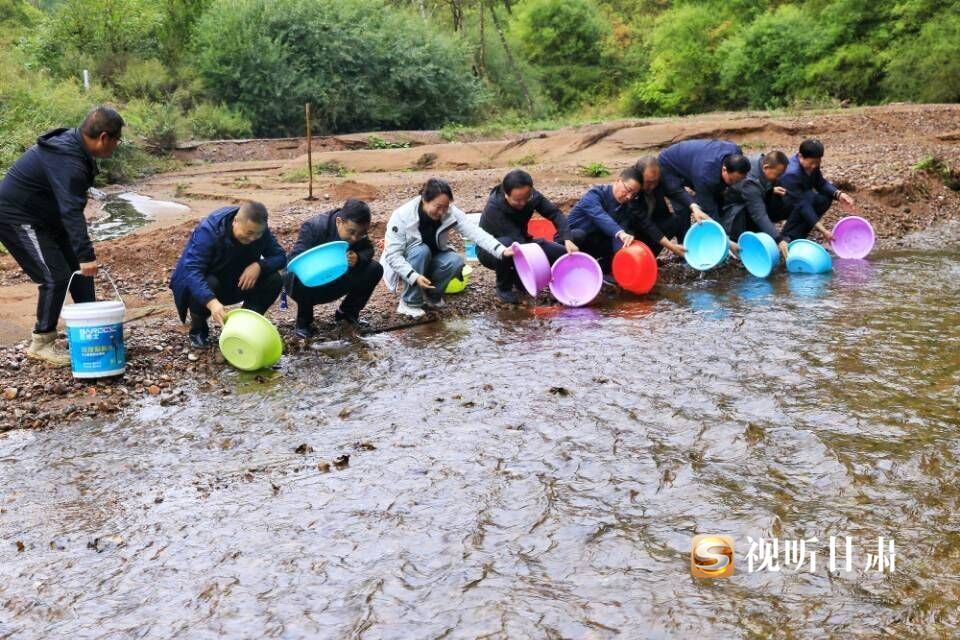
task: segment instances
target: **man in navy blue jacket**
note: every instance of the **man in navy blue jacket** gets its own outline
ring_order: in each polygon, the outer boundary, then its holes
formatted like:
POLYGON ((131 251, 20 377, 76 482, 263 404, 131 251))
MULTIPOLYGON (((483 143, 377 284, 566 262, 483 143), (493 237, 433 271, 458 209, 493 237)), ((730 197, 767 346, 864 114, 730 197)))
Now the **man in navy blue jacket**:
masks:
POLYGON ((358 317, 366 305, 383 274, 383 268, 374 258, 374 247, 368 236, 371 219, 370 207, 359 199, 348 199, 341 208, 317 215, 305 221, 301 227, 298 238, 289 256, 290 261, 305 251, 325 243, 343 241, 350 243, 347 252, 348 271, 339 278, 327 284, 315 287, 304 286, 293 273, 287 272, 285 276, 286 289, 297 303, 296 335, 306 339, 315 335, 314 320, 314 306, 344 298, 333 316, 336 322, 346 323, 356 328, 364 328, 369 324, 358 317))
POLYGON ((38 284, 37 318, 27 355, 60 366, 70 365, 69 353, 55 346, 56 328, 68 287, 75 303, 95 301, 94 279, 98 266, 84 215, 88 190, 93 184, 98 171, 95 158, 109 158, 120 143, 123 120, 114 109, 101 106, 90 111, 78 129, 59 128, 42 135, 10 168, 0 185, 0 241, 32 281, 38 284), (76 270, 82 274, 69 281, 76 270))
POLYGON ((568 222, 570 229, 570 238, 577 247, 597 259, 605 273, 609 273, 613 254, 622 247, 631 245, 635 238, 623 228, 617 220, 624 217, 629 201, 641 191, 643 178, 634 165, 623 170, 614 183, 605 185, 597 185, 589 189, 568 214, 568 222))
POLYGON ((727 187, 744 179, 750 169, 750 163, 742 154, 741 148, 733 142, 718 140, 689 140, 672 145, 660 153, 661 180, 667 197, 672 204, 675 214, 689 216, 692 211, 695 220, 700 221, 710 218, 719 221, 723 205, 723 195, 727 187), (686 191, 687 186, 696 193, 693 197, 686 191))
POLYGON ((816 228, 827 242, 832 241, 832 233, 819 222, 834 201, 839 201, 844 209, 850 212, 855 211, 855 204, 852 198, 823 177, 820 168, 825 146, 817 139, 807 139, 801 143, 798 154, 791 158, 786 170, 778 182, 786 191, 784 203, 788 210, 788 217, 780 233, 787 242, 807 237, 812 229, 816 228))
POLYGON ((224 306, 243 302, 244 308, 263 314, 279 296, 282 286, 279 272, 286 264, 286 254, 267 227, 268 215, 265 206, 257 202, 247 202, 240 206, 223 207, 214 211, 194 229, 171 277, 170 285, 181 321, 185 321, 188 309, 191 317, 190 344, 200 349, 210 346, 207 318, 211 316, 222 326, 227 312, 224 306))

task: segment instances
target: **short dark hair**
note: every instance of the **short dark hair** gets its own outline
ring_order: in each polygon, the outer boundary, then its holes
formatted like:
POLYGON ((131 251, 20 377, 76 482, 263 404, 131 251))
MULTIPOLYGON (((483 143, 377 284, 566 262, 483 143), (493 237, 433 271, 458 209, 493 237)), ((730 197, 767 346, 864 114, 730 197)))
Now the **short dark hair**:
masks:
POLYGON ((237 215, 245 220, 258 225, 265 226, 268 224, 268 212, 266 207, 262 203, 254 201, 249 201, 242 204, 239 209, 237 215))
POLYGON ((510 194, 514 189, 526 187, 533 188, 533 180, 531 175, 527 172, 521 169, 513 169, 505 175, 502 181, 502 187, 504 194, 510 194))
POLYGON ((425 184, 420 193, 422 200, 426 202, 431 202, 442 194, 447 195, 452 202, 454 198, 450 184, 444 180, 437 178, 430 178, 425 184))
POLYGON ((359 225, 369 225, 371 221, 371 212, 369 206, 364 202, 358 199, 352 198, 347 200, 337 214, 337 216, 346 221, 352 222, 359 225))
POLYGON ((723 167, 730 173, 747 174, 750 170, 750 160, 741 154, 732 154, 727 156, 723 160, 723 167))
POLYGON ((90 110, 85 117, 83 122, 80 128, 83 134, 90 138, 97 139, 104 133, 114 138, 119 138, 124 125, 124 121, 117 111, 107 106, 101 105, 90 110))
POLYGON ((788 166, 789 160, 784 152, 777 150, 766 153, 763 157, 762 162, 763 166, 788 166))
POLYGON ((804 140, 800 145, 798 154, 806 158, 822 158, 824 154, 824 145, 820 140, 811 138, 804 140))
POLYGON ((656 156, 650 155, 641 157, 635 162, 634 166, 641 178, 648 168, 654 168, 660 170, 659 160, 656 156))
POLYGON ((629 180, 633 180, 642 185, 643 180, 642 173, 638 170, 636 166, 628 166, 620 172, 619 176, 621 180, 625 181, 629 180))

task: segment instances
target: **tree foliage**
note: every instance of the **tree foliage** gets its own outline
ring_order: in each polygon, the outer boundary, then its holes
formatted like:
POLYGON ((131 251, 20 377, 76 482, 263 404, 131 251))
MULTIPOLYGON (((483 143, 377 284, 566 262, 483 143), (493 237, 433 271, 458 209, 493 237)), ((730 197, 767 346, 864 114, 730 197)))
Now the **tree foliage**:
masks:
POLYGON ((303 103, 313 103, 318 131, 347 131, 383 128, 425 128, 470 118, 481 100, 480 88, 470 69, 470 55, 452 38, 436 31, 417 17, 401 11, 388 11, 379 0, 353 0, 331 3, 302 0, 219 0, 202 16, 195 35, 196 64, 210 90, 226 103, 238 107, 252 119, 256 134, 299 133, 303 131, 303 103))

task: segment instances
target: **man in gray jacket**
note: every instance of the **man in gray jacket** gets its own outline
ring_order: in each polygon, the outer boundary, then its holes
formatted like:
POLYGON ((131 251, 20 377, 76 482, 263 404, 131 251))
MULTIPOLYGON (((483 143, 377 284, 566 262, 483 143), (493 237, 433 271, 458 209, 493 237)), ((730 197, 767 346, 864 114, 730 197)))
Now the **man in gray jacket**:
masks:
POLYGON ((781 198, 787 193, 783 188, 777 185, 777 181, 787 168, 788 157, 782 151, 772 151, 765 154, 759 153, 748 157, 751 167, 745 179, 729 187, 724 199, 723 213, 720 221, 732 241, 737 242, 740 235, 745 231, 763 232, 771 236, 777 243, 785 260, 788 245, 774 223, 787 219, 788 211, 781 198))

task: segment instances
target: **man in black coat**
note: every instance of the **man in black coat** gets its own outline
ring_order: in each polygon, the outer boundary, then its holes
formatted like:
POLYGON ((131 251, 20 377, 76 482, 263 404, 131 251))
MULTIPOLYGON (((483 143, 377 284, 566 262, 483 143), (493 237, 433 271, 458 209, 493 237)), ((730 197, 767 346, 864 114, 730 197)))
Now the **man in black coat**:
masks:
POLYGON ((357 199, 348 199, 341 208, 314 216, 303 223, 296 243, 288 258, 292 260, 300 254, 318 245, 336 241, 344 241, 350 243, 347 252, 348 270, 344 275, 330 283, 316 287, 306 287, 291 272, 286 274, 286 289, 298 305, 295 333, 300 337, 309 338, 315 334, 313 309, 315 305, 328 303, 343 298, 335 314, 335 321, 348 324, 356 328, 365 327, 369 324, 358 317, 366 305, 383 274, 383 268, 374 258, 374 247, 367 234, 371 223, 371 213, 367 204, 357 199))
POLYGON ((784 203, 789 211, 781 233, 787 241, 806 238, 815 227, 826 242, 830 242, 833 238, 832 233, 820 221, 834 201, 839 202, 842 208, 849 213, 856 213, 855 201, 850 196, 824 177, 821 170, 821 165, 825 150, 822 142, 816 139, 807 139, 802 142, 796 155, 790 159, 786 170, 780 178, 780 184, 786 191, 784 203))
POLYGON ((109 158, 120 143, 123 120, 114 109, 102 106, 90 111, 78 129, 59 128, 42 135, 10 168, 0 185, 0 241, 28 276, 39 285, 36 322, 27 355, 60 366, 70 365, 69 354, 55 346, 56 328, 68 287, 75 303, 95 301, 94 279, 98 266, 84 215, 88 192, 98 172, 95 158, 109 158), (76 270, 82 274, 70 280, 76 270))
MULTIPOLYGON (((503 246, 510 247, 514 242, 523 243, 537 242, 544 251, 551 264, 568 252, 573 253, 579 249, 570 238, 570 231, 567 219, 560 209, 533 187, 533 179, 526 171, 515 169, 506 174, 500 185, 492 189, 480 219, 480 227, 499 241, 503 246), (563 245, 545 240, 532 238, 526 229, 535 211, 551 222, 556 229, 555 240, 559 240, 563 245)), ((481 264, 496 271, 496 295, 502 301, 509 304, 517 304, 519 300, 512 289, 521 287, 512 256, 499 259, 478 247, 477 256, 481 264)))
POLYGON ((732 241, 737 242, 744 231, 762 232, 768 234, 776 241, 784 260, 786 260, 788 242, 774 224, 786 219, 789 211, 784 202, 786 190, 776 184, 788 166, 788 158, 782 151, 773 151, 768 153, 749 156, 751 168, 745 179, 729 187, 724 198, 723 216, 720 221, 732 241))
POLYGON ((642 188, 631 200, 621 215, 621 219, 615 218, 627 232, 647 245, 656 257, 665 248, 682 258, 685 252, 682 241, 691 223, 689 214, 672 213, 667 205, 665 190, 660 179, 661 174, 658 159, 652 155, 639 158, 635 165, 638 174, 642 176, 642 188))

